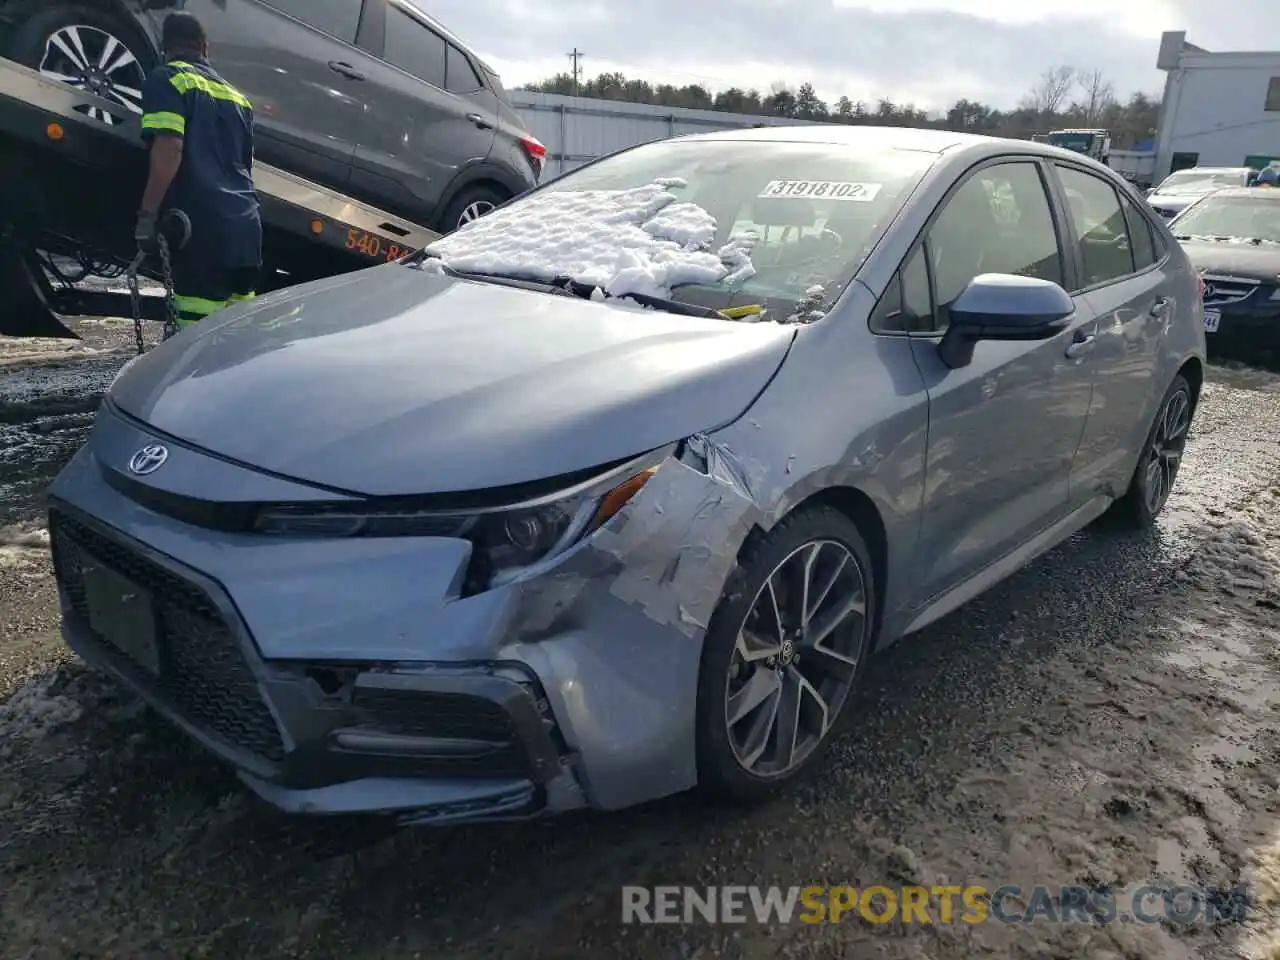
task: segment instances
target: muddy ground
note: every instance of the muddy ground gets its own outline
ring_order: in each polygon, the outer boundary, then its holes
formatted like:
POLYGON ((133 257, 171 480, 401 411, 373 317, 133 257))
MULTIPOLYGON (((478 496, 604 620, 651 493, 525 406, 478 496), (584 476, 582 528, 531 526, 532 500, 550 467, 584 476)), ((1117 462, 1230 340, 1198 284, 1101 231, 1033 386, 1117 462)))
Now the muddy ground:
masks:
POLYGON ((626 813, 512 826, 426 830, 382 837, 364 824, 288 821, 249 799, 232 778, 71 660, 57 638, 55 604, 40 520, 42 488, 83 437, 98 395, 128 354, 129 328, 98 322, 79 346, 0 343, 0 702, 0 797, 0 957, 494 957, 691 958, 695 957, 1086 958, 1280 957, 1280 747, 1275 736, 1280 684, 1280 375, 1237 369, 1213 370, 1175 497, 1154 536, 1088 531, 938 625, 894 648, 872 665, 854 726, 814 781, 754 810, 714 809, 685 796, 626 813), (848 918, 835 926, 620 926, 621 884, 875 884, 1175 884, 1250 891, 1247 920, 1220 924, 873 925, 848 918))

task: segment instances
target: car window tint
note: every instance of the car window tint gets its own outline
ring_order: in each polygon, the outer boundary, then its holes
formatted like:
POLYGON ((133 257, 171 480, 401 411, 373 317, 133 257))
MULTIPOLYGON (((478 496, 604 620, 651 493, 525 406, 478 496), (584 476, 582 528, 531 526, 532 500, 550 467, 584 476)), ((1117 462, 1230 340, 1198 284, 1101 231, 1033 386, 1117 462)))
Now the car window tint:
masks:
POLYGON ((1129 246, 1128 230, 1116 191, 1110 184, 1098 177, 1073 168, 1059 166, 1057 170, 1066 195, 1067 203, 1079 246, 1082 271, 1082 286, 1087 287, 1119 279, 1134 273, 1134 263, 1129 246))
POLYGON ((388 6, 383 60, 441 89, 445 86, 446 41, 410 15, 395 7, 388 6))
POLYGON ((902 281, 901 272, 897 272, 894 276, 872 312, 869 325, 874 333, 903 333, 910 329, 909 321, 903 310, 902 281))
POLYGON ((984 273, 1002 273, 1034 277, 1062 283, 1062 259, 1048 199, 1036 164, 1019 161, 992 165, 976 172, 951 196, 930 230, 928 247, 936 297, 934 330, 945 327, 947 306, 956 299, 974 277, 984 273))
POLYGON ((450 44, 447 49, 447 61, 446 88, 450 91, 456 93, 469 93, 481 89, 483 85, 471 64, 461 52, 450 44))
POLYGON ((266 0, 269 5, 335 37, 351 43, 355 42, 363 0, 266 0))
POLYGON ((928 331, 934 328, 934 314, 928 269, 924 247, 920 245, 908 259, 901 269, 902 283, 902 311, 913 331, 928 331))
POLYGON ((1134 270, 1142 270, 1154 263, 1157 258, 1154 251, 1154 243, 1149 222, 1139 211, 1136 206, 1128 197, 1121 194, 1120 198, 1126 224, 1133 261, 1134 270))

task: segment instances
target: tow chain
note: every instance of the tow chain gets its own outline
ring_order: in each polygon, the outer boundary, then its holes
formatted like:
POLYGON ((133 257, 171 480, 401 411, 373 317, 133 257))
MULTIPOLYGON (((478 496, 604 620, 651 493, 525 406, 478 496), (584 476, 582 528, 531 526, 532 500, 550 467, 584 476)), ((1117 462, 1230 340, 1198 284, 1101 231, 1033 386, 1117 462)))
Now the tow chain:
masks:
MULTIPOLYGON (((174 292, 170 249, 168 238, 157 229, 157 246, 162 269, 166 311, 162 340, 167 340, 179 332, 178 313, 174 292)), ((147 255, 140 250, 130 264, 127 273, 137 354, 141 355, 147 351, 144 338, 138 273, 147 255)), ((190 221, 183 212, 174 210, 170 215, 176 218, 183 231, 179 248, 185 245, 190 236, 190 221)))

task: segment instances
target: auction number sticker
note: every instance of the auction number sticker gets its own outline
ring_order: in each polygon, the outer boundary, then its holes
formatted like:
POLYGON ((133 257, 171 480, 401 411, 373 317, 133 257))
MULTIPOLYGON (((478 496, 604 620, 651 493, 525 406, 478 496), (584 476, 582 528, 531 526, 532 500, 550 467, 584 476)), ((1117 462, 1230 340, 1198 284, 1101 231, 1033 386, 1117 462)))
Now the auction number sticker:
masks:
POLYGON ((1214 309, 1204 309, 1204 325, 1206 332, 1216 332, 1220 326, 1221 314, 1220 310, 1214 309))
POLYGON ((883 186, 879 183, 857 182, 779 180, 775 180, 768 183, 756 197, 767 198, 827 199, 866 202, 874 200, 883 186))

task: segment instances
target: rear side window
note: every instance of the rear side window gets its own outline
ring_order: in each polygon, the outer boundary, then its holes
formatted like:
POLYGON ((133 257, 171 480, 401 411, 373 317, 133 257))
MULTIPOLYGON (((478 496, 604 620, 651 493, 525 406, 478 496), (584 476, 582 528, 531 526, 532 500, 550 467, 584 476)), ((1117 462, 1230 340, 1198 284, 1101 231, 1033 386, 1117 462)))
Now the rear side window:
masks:
POLYGON ((1134 260, 1129 247, 1128 227, 1116 192, 1112 185, 1093 175, 1071 168, 1058 166, 1057 171, 1064 189, 1079 249, 1083 274, 1082 285, 1088 287, 1121 279, 1134 273, 1134 260))
POLYGON ((363 0, 265 0, 269 5, 317 29, 349 43, 355 42, 363 0))
POLYGON ((444 88, 447 54, 447 44, 441 37, 414 18, 393 6, 388 5, 383 60, 424 81, 440 88, 444 88))
POLYGON ((1151 227, 1149 223, 1127 196, 1120 194, 1120 199, 1127 228, 1134 269, 1140 271, 1154 264, 1158 258, 1156 254, 1151 227))
POLYGON ((1062 261, 1049 201, 1036 163, 1020 161, 992 164, 973 174, 951 197, 929 231, 928 244, 936 297, 935 330, 946 326, 946 310, 975 276, 985 273, 1006 273, 1063 283, 1062 261))
POLYGON ((449 45, 447 51, 446 89, 455 93, 470 93, 482 89, 483 85, 468 59, 455 46, 449 45))

